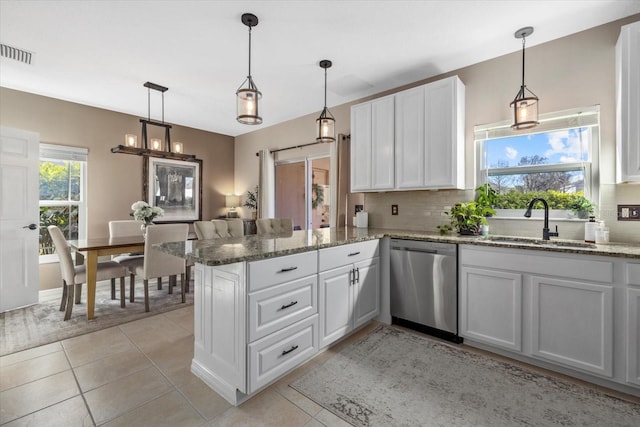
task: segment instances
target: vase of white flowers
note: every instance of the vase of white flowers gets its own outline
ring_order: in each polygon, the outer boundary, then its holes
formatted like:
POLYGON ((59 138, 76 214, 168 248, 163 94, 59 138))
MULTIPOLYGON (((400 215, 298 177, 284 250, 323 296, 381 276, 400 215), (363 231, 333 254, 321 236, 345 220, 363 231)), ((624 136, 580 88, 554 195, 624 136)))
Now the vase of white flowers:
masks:
POLYGON ((159 217, 164 215, 164 210, 161 208, 154 206, 155 207, 150 206, 147 202, 142 201, 138 201, 131 205, 131 209, 134 211, 130 214, 135 220, 142 221, 141 230, 144 238, 146 238, 146 234, 147 226, 153 223, 154 218, 159 217))

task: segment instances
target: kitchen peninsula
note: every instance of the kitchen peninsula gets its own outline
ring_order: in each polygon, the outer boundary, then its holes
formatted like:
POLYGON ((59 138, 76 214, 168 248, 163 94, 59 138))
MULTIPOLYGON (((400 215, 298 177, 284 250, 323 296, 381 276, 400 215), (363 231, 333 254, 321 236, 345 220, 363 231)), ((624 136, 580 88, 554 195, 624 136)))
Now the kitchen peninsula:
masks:
MULTIPOLYGON (((158 246, 160 250, 195 261, 195 345, 192 372, 232 403, 239 404, 337 340, 346 336, 373 319, 389 323, 389 238, 459 243, 460 291, 478 289, 483 283, 500 283, 499 289, 486 288, 482 291, 513 291, 515 305, 501 308, 509 317, 510 336, 501 336, 505 329, 489 319, 474 316, 486 301, 472 292, 460 298, 461 334, 467 343, 634 394, 640 394, 640 364, 637 335, 640 330, 640 246, 623 244, 581 245, 577 242, 557 240, 546 242, 535 239, 442 236, 418 231, 348 228, 293 231, 290 235, 266 236, 251 235, 239 238, 165 243, 158 246), (574 290, 576 296, 592 303, 602 294, 602 313, 585 313, 589 318, 602 314, 602 325, 587 342, 598 357, 584 361, 569 347, 546 348, 546 329, 539 329, 536 338, 529 335, 531 312, 522 309, 532 292, 534 282, 539 292, 574 290), (488 269, 498 280, 483 281, 482 263, 488 257, 497 260, 512 259, 517 263, 520 258, 544 262, 545 271, 533 271, 529 265, 518 273, 503 273, 490 265, 488 269), (567 278, 563 266, 598 265, 607 269, 597 278, 567 278)), ((571 333, 577 326, 567 320, 565 329, 562 314, 553 329, 571 333)), ((554 315, 539 297, 540 314, 554 315)), ((521 268, 516 263, 506 269, 521 268)))

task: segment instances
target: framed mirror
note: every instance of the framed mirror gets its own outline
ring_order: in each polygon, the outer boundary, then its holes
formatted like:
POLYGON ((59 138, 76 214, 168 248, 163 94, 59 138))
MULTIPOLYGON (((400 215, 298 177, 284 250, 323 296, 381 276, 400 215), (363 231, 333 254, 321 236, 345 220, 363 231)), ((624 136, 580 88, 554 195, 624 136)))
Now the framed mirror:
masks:
POLYGON ((191 161, 174 160, 161 158, 145 157, 143 172, 144 177, 143 190, 145 199, 150 205, 162 208, 165 212, 163 216, 158 218, 153 222, 178 222, 195 221, 201 219, 201 188, 202 161, 198 159, 191 161))

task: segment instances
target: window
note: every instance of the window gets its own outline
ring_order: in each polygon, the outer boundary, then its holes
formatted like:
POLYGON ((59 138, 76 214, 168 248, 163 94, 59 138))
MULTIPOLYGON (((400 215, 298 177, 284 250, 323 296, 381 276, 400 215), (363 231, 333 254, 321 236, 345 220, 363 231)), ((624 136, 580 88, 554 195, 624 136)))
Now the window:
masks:
POLYGON ((87 150, 73 147, 68 147, 45 144, 40 144, 39 188, 40 228, 39 253, 41 262, 57 261, 54 246, 47 229, 48 225, 55 225, 59 227, 67 239, 73 239, 84 238, 86 227, 85 203, 87 150))
POLYGON ((529 133, 515 132, 510 127, 510 123, 504 122, 478 126, 474 128, 477 153, 477 180, 479 184, 489 183, 500 195, 496 209, 525 209, 528 202, 534 197, 543 197, 549 202, 551 209, 567 210, 572 201, 582 196, 590 200, 597 200, 597 188, 592 177, 597 176, 597 158, 599 139, 599 106, 566 111, 543 115, 540 119, 540 124, 529 133))

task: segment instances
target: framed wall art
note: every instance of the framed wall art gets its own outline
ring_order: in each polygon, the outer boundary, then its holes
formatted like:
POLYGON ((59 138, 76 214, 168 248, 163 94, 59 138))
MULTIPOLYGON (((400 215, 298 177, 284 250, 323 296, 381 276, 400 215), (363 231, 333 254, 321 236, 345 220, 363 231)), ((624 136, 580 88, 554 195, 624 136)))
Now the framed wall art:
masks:
POLYGON ((201 187, 202 161, 198 159, 187 161, 149 157, 145 157, 145 166, 143 170, 144 180, 143 189, 145 200, 152 206, 157 206, 163 209, 165 213, 162 217, 158 217, 154 222, 158 223, 165 222, 183 222, 200 220, 202 211, 201 204, 201 187))

